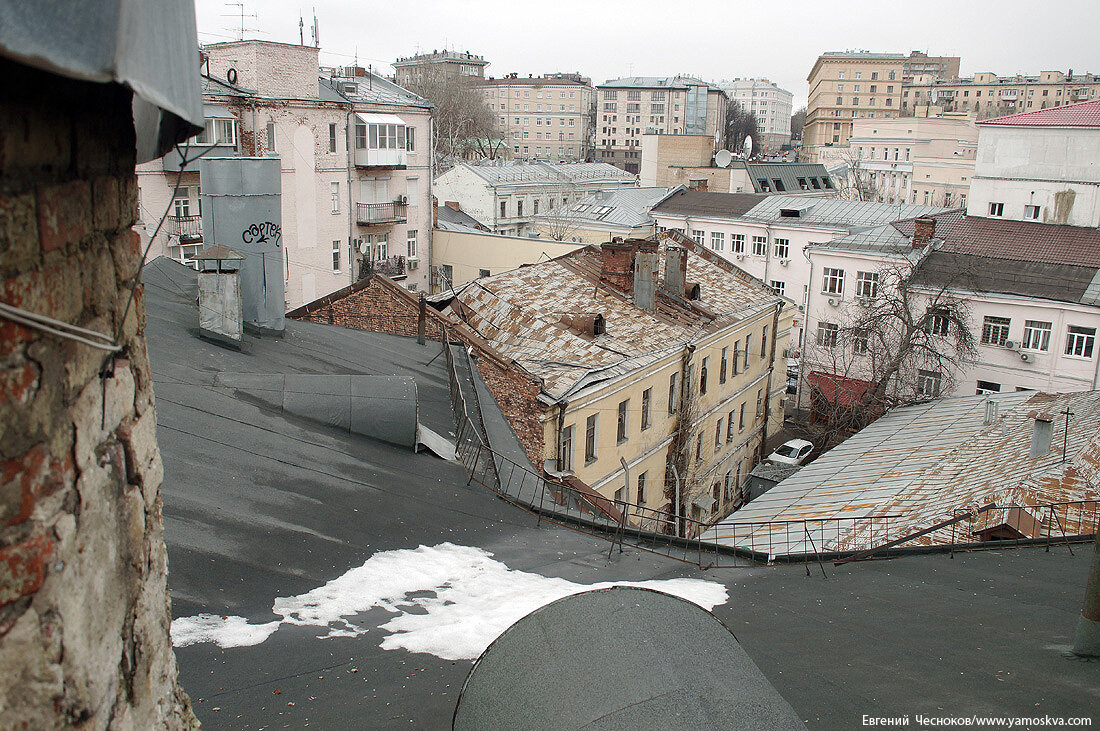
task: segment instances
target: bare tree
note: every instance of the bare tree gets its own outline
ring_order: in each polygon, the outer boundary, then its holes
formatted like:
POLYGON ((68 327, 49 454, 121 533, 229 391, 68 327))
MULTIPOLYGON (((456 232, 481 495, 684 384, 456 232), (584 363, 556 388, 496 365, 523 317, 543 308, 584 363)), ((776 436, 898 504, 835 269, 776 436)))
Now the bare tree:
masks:
POLYGON ((838 307, 836 322, 819 321, 816 333, 806 333, 804 375, 815 371, 817 384, 809 384, 816 441, 823 445, 837 441, 872 422, 888 408, 928 400, 953 390, 960 362, 976 356, 976 340, 971 330, 968 302, 955 294, 954 287, 966 273, 960 272, 949 280, 934 286, 920 283, 921 263, 898 262, 874 272, 875 279, 859 281, 856 299, 838 307))
POLYGON ((590 161, 594 160, 595 150, 596 129, 597 117, 597 105, 594 99, 585 112, 585 138, 582 143, 581 152, 581 160, 590 161))
POLYGON ((762 135, 762 128, 754 113, 745 109, 741 103, 732 99, 728 104, 726 112, 726 122, 722 139, 725 149, 735 152, 739 152, 744 143, 746 137, 752 137, 754 141, 754 151, 761 149, 762 135))
POLYGON ((880 200, 882 193, 880 187, 872 177, 871 171, 866 169, 860 156, 850 147, 846 149, 842 148, 834 151, 835 158, 844 164, 845 174, 836 181, 841 199, 857 201, 873 201, 880 200))
POLYGON ((502 148, 501 137, 496 125, 496 118, 485 102, 482 94, 477 91, 474 78, 440 70, 430 72, 421 80, 410 85, 410 90, 433 103, 434 149, 436 156, 454 159, 472 154, 492 158, 500 156, 502 148))
POLYGON ((791 119, 791 134, 792 140, 801 140, 806 119, 807 109, 804 105, 792 114, 791 119))
POLYGON ((570 241, 576 234, 580 227, 581 220, 575 207, 582 198, 583 192, 575 186, 568 183, 562 183, 551 190, 549 199, 551 204, 545 213, 537 217, 535 223, 545 238, 557 241, 570 241))

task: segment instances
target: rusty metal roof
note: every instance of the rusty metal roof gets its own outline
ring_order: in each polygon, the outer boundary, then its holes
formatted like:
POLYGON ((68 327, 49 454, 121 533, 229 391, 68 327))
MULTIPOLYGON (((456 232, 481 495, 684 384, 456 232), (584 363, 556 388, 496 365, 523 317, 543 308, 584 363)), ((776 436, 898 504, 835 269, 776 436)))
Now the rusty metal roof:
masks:
POLYGON ((662 293, 658 296, 655 314, 636 307, 628 296, 600 282, 601 247, 589 246, 551 260, 474 281, 458 290, 449 309, 502 353, 542 380, 544 393, 555 400, 599 381, 615 378, 642 368, 715 329, 774 307, 781 299, 757 281, 684 238, 664 235, 658 238, 662 254, 670 241, 689 249, 687 280, 701 284, 701 299, 696 303, 675 300, 662 293), (568 327, 566 316, 575 313, 603 314, 607 328, 603 334, 591 336, 568 327))
MULTIPOLYGON (((831 550, 861 550, 880 544, 887 526, 891 538, 908 535, 950 519, 959 511, 987 505, 1045 505, 1053 502, 1093 500, 1100 496, 1100 391, 1058 395, 1029 392, 1004 393, 943 399, 892 411, 709 530, 708 537, 726 543, 753 547, 776 555, 831 550), (1056 415, 1068 406, 1073 411, 1064 465, 1061 452, 1065 428, 1064 417, 1055 418, 1051 451, 1045 457, 1029 458, 1034 419, 1027 415, 1038 408, 1056 415), (808 521, 816 540, 813 546, 801 526, 790 528, 799 521, 808 521), (996 405, 998 413, 989 425, 985 423, 987 401, 996 405)), ((943 528, 915 540, 912 545, 942 544, 972 540, 943 528)), ((1068 532, 1076 526, 1063 526, 1068 532)))

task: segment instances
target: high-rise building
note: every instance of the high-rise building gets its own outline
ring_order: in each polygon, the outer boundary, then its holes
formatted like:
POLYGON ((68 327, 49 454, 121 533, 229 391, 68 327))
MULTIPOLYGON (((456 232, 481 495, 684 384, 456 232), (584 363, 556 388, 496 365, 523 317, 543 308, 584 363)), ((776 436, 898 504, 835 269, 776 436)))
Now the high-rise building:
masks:
POLYGON ((745 110, 754 114, 759 122, 764 139, 755 141, 768 150, 776 150, 791 141, 791 118, 793 102, 793 94, 767 79, 738 78, 731 81, 723 81, 720 85, 731 100, 739 102, 745 110))
POLYGON ((609 163, 633 173, 639 173, 641 160, 641 135, 648 133, 685 134, 705 134, 713 137, 717 147, 724 131, 728 98, 724 91, 708 83, 693 77, 677 76, 673 77, 632 77, 609 80, 598 87, 595 134, 597 160, 609 163))
POLYGON ((806 122, 803 135, 804 159, 817 162, 819 151, 825 147, 848 144, 854 118, 890 118, 902 115, 903 83, 914 80, 918 76, 932 78, 953 78, 959 75, 960 57, 933 57, 917 51, 908 54, 846 51, 824 53, 817 59, 807 78, 809 86, 806 122))

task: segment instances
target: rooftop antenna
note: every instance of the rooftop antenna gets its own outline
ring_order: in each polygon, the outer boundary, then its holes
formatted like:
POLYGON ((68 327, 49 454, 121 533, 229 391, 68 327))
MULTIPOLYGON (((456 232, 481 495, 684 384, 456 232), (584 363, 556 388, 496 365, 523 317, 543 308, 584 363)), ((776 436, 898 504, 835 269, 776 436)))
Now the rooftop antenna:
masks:
POLYGON ((1062 462, 1064 463, 1066 459, 1068 444, 1068 438, 1070 421, 1070 417, 1076 413, 1071 410, 1068 403, 1066 409, 1060 413, 1066 417, 1066 424, 1063 443, 1062 462))
POLYGON ((245 18, 257 19, 256 13, 245 13, 245 7, 244 0, 234 0, 225 3, 226 7, 237 8, 236 12, 227 13, 223 13, 221 17, 229 17, 237 19, 237 24, 233 27, 226 29, 233 31, 236 35, 238 41, 243 41, 247 31, 258 31, 258 28, 247 28, 245 24, 245 18))
POLYGON ((313 20, 312 32, 313 44, 315 48, 319 48, 319 33, 318 22, 315 9, 314 7, 313 11, 314 15, 313 20))
POLYGON ((300 11, 299 25, 300 39, 300 45, 304 47, 304 19, 300 11))

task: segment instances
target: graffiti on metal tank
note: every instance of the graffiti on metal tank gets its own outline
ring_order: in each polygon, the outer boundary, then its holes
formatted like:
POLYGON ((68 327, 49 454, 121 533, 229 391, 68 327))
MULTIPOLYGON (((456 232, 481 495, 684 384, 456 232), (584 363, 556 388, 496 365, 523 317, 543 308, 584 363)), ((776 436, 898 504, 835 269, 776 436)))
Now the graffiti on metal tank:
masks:
POLYGON ((254 244, 273 243, 276 247, 280 246, 281 240, 281 227, 275 223, 270 222, 254 223, 242 232, 242 239, 245 244, 254 244))

